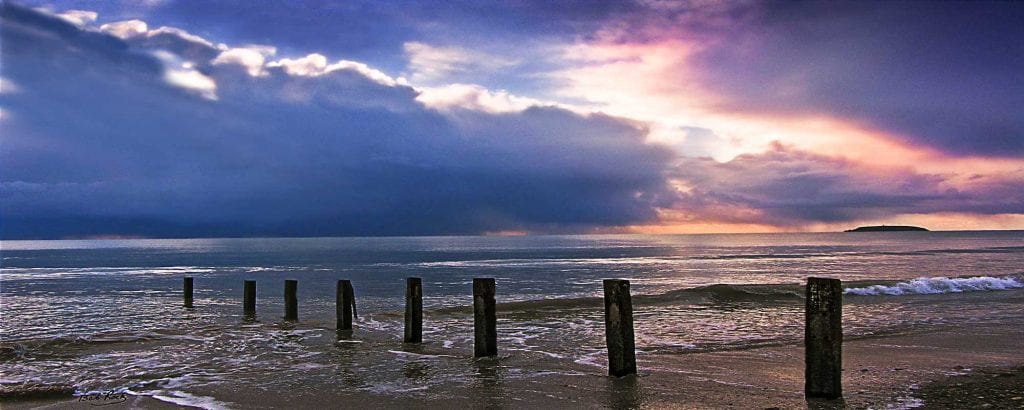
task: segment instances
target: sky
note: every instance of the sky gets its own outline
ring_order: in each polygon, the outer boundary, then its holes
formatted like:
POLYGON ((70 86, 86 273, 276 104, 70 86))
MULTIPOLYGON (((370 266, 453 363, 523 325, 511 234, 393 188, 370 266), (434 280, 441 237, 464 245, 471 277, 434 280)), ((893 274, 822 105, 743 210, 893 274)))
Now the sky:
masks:
POLYGON ((0 33, 0 238, 13 239, 148 237, 569 234, 584 233, 700 233, 833 231, 874 224, 915 224, 935 230, 1024 229, 1024 24, 1024 2, 807 2, 675 0, 590 1, 393 1, 297 2, 221 0, 4 1, 0 33))

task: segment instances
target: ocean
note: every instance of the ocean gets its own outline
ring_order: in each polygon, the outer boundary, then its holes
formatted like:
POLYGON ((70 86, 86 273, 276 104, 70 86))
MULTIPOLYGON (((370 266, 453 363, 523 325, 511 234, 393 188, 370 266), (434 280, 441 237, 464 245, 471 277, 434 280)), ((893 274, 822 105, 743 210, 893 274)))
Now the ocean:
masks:
POLYGON ((537 377, 539 373, 606 374, 601 280, 618 278, 631 280, 638 364, 642 371, 667 366, 651 357, 802 343, 803 331, 803 284, 810 275, 844 280, 844 336, 846 340, 986 324, 1024 324, 1024 231, 691 235, 614 235, 483 237, 158 239, 106 240, 2 241, 0 274, 0 387, 69 386, 78 394, 113 391, 146 396, 169 403, 214 408, 240 407, 217 392, 236 383, 271 393, 298 389, 345 389, 392 397, 424 397, 444 391, 436 387, 479 383, 481 369, 473 357, 472 278, 495 277, 497 292, 499 365, 492 376, 509 379, 537 377), (406 277, 423 278, 424 345, 401 343, 406 277), (359 314, 352 334, 335 333, 335 282, 340 279, 352 280, 359 314), (298 322, 283 322, 283 280, 298 279, 298 322), (242 313, 242 281, 257 280, 257 320, 247 320, 242 313), (182 277, 195 277, 195 308, 182 307, 182 277))

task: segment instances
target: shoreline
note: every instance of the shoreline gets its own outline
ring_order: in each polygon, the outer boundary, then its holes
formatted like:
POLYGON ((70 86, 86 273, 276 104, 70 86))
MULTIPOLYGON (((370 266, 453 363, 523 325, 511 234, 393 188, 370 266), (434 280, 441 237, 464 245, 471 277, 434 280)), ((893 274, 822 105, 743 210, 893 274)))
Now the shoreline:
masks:
MULTIPOLYGON (((992 384, 991 380, 1012 382, 1024 378, 1024 353, 1020 348, 1024 330, 1012 324, 941 328, 918 333, 851 339, 844 342, 843 400, 807 402, 803 397, 803 346, 791 344, 732 350, 677 354, 638 354, 640 374, 619 379, 606 377, 602 369, 565 359, 539 364, 524 359, 515 352, 505 352, 497 359, 465 360, 476 371, 471 382, 436 385, 402 391, 371 391, 347 386, 343 379, 329 389, 310 392, 284 382, 277 390, 256 389, 226 383, 189 392, 194 396, 185 400, 209 398, 208 406, 222 404, 232 408, 328 407, 357 403, 365 408, 419 407, 423 408, 482 407, 537 408, 564 407, 601 408, 811 408, 815 409, 901 407, 941 408, 947 405, 978 407, 986 403, 997 408, 1024 406, 1024 400, 1010 400, 1023 395, 1010 384, 992 384), (966 385, 989 389, 982 395, 960 394, 966 385)), ((58 409, 96 407, 75 397, 63 398, 50 397, 31 400, 0 400, 5 409, 58 409)), ((129 395, 123 404, 136 408, 180 408, 177 404, 143 395, 129 395)), ((406 377, 421 377, 414 366, 406 369, 406 377)))

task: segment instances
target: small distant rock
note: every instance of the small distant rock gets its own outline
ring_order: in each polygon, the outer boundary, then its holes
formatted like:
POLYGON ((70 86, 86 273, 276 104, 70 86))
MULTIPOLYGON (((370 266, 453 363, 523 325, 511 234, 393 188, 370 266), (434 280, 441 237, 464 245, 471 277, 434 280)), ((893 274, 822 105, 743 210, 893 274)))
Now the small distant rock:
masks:
POLYGON ((927 229, 922 227, 912 226, 894 225, 890 226, 884 225, 879 226, 865 226, 854 228, 856 229, 847 230, 844 232, 884 232, 907 231, 930 231, 927 229))

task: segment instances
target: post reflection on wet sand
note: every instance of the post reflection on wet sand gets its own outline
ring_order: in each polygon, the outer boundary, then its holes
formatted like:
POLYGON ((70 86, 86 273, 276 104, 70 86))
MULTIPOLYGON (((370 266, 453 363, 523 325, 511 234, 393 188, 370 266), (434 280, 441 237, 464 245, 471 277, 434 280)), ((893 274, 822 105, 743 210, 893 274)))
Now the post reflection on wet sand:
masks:
POLYGON ((479 394, 474 394, 475 400, 474 407, 495 408, 500 408, 504 402, 505 395, 501 386, 500 373, 500 366, 497 358, 481 358, 473 360, 476 370, 473 384, 475 389, 479 394))
POLYGON ((840 410, 848 408, 844 399, 842 398, 832 400, 822 399, 807 399, 807 410, 840 410))
POLYGON ((648 401, 639 376, 634 374, 622 377, 607 377, 606 382, 606 390, 607 394, 605 402, 605 407, 613 409, 627 409, 640 408, 648 401))
MULTIPOLYGON (((334 344, 334 348, 327 352, 327 354, 333 363, 339 363, 340 365, 336 367, 334 380, 340 381, 342 385, 352 388, 364 388, 369 384, 366 379, 363 373, 365 370, 356 364, 356 359, 361 353, 360 351, 361 345, 357 343, 350 343, 343 342, 334 344)), ((348 340, 339 338, 339 341, 348 340)))
POLYGON ((336 330, 335 332, 337 342, 338 341, 347 341, 352 340, 353 330, 336 330))

